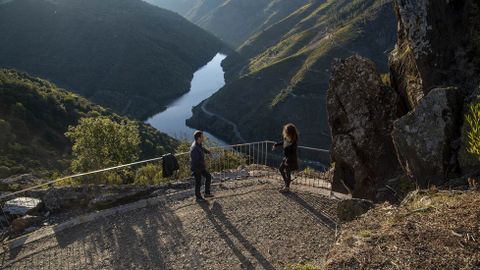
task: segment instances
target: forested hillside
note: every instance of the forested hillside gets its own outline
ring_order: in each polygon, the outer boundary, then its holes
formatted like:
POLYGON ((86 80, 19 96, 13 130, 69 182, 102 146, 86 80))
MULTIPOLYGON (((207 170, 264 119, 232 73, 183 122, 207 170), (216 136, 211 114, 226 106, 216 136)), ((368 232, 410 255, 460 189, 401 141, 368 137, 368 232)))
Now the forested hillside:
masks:
MULTIPOLYGON (((33 77, 23 73, 8 69, 0 69, 0 178, 22 173, 31 172, 40 175, 54 171, 63 172, 70 164, 72 143, 64 136, 69 126, 75 126, 81 118, 90 117, 106 116, 117 122, 125 122, 129 120, 125 117, 119 116, 104 108, 94 104, 76 94, 64 90, 45 80, 33 77)), ((168 151, 172 152, 178 142, 159 132, 150 126, 139 122, 134 122, 139 127, 140 139, 140 158, 150 158, 158 156, 168 151)))
POLYGON ((0 43, 0 67, 13 68, 46 78, 62 87, 70 89, 97 103, 111 108, 119 113, 141 118, 157 111, 170 100, 188 91, 193 73, 211 59, 223 46, 215 37, 175 13, 151 5, 140 0, 125 0, 109 1, 87 0, 16 0, 0 2, 0 35, 3 39, 0 43))

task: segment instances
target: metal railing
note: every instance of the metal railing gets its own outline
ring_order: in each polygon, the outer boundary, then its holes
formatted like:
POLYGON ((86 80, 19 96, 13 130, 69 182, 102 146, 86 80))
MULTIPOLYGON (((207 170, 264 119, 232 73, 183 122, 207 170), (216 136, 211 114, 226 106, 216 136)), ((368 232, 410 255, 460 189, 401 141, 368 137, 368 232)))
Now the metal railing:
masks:
MULTIPOLYGON (((36 201, 27 197, 41 199, 38 194, 46 194, 38 191, 43 191, 62 186, 88 186, 101 184, 106 185, 112 184, 147 185, 156 185, 186 179, 191 179, 190 164, 189 152, 175 153, 181 169, 172 177, 163 178, 161 164, 163 157, 155 158, 107 168, 67 176, 12 192, 0 196, 0 236, 6 234, 13 220, 19 216, 11 213, 11 200, 16 199, 17 208, 22 208, 22 202, 25 208, 31 207, 36 201)), ((271 149, 276 142, 270 141, 257 142, 223 146, 210 147, 211 155, 206 156, 208 170, 213 174, 213 181, 224 181, 229 179, 233 180, 243 178, 263 178, 283 183, 278 168, 283 158, 281 146, 274 151, 271 149)), ((329 151, 310 147, 298 146, 299 170, 292 174, 293 185, 300 185, 331 190, 327 168, 329 160, 329 151)))

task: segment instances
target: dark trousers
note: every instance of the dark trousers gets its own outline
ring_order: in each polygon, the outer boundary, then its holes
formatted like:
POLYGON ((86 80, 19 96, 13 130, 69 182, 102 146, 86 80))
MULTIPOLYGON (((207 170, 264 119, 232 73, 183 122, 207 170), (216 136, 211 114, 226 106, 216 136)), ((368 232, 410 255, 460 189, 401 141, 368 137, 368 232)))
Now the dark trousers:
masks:
POLYGON ((283 161, 279 168, 279 170, 285 183, 286 188, 287 187, 290 187, 290 183, 292 182, 291 177, 291 173, 292 171, 283 161))
POLYGON ((201 170, 203 171, 194 172, 193 175, 195 178, 195 193, 196 197, 201 197, 201 191, 200 193, 202 182, 202 176, 205 177, 205 194, 210 194, 210 188, 212 176, 211 175, 207 170, 201 170))

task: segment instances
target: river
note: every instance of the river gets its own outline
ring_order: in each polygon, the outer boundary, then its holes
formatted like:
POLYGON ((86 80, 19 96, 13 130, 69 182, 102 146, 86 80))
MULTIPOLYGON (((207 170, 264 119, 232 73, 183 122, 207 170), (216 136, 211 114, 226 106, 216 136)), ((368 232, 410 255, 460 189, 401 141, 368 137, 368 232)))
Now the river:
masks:
MULTIPOLYGON (((186 125, 186 120, 192 116, 192 108, 206 99, 216 92, 225 85, 224 76, 224 72, 221 63, 227 56, 219 53, 209 62, 209 63, 195 72, 191 84, 190 91, 168 105, 167 109, 147 119, 146 122, 162 132, 167 134, 174 138, 192 140, 193 134, 195 130, 186 125)), ((224 146, 226 143, 205 131, 205 135, 211 140, 224 146)))

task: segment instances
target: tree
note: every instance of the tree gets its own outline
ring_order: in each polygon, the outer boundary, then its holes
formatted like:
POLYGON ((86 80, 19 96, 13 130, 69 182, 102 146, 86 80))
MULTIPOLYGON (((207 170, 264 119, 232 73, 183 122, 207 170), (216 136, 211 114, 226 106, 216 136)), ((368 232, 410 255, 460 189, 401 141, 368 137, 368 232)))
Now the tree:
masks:
POLYGON ((70 126, 66 135, 73 143, 72 151, 74 158, 71 165, 73 173, 83 172, 125 164, 133 162, 139 158, 140 150, 139 146, 140 142, 139 130, 137 125, 131 121, 115 122, 107 117, 97 117, 95 118, 82 118, 77 126, 74 127, 70 126))

